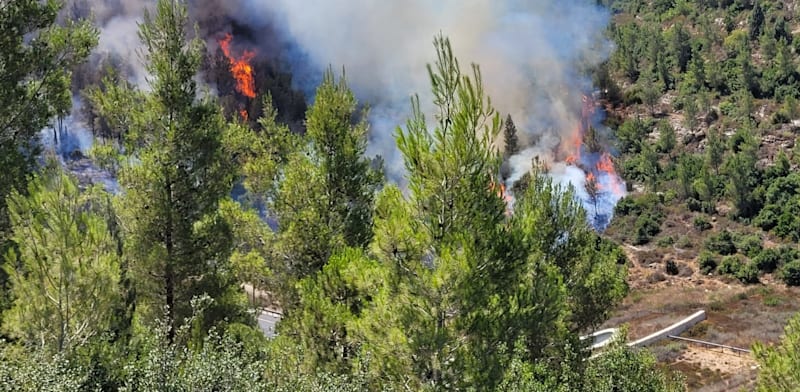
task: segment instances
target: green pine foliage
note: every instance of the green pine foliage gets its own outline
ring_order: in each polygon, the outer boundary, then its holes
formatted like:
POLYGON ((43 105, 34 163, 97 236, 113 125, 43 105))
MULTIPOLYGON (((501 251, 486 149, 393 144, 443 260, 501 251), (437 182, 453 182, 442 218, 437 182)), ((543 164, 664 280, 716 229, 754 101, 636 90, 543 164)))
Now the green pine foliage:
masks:
POLYGON ((800 386, 800 375, 797 371, 800 366, 800 358, 798 348, 800 344, 800 316, 794 316, 789 322, 785 329, 785 334, 780 344, 772 347, 757 342, 753 348, 753 353, 759 364, 760 369, 757 386, 757 391, 797 390, 800 386))
POLYGON ((18 245, 5 255, 5 269, 10 278, 11 294, 14 299, 12 306, 4 315, 3 329, 12 337, 46 352, 69 352, 110 328, 113 308, 121 298, 118 288, 120 265, 115 242, 104 215, 104 203, 108 203, 109 197, 96 187, 81 193, 75 181, 62 172, 54 162, 42 175, 31 180, 25 196, 14 190, 8 199, 13 241, 18 245))
MULTIPOLYGON (((342 76, 327 71, 306 114, 304 135, 294 133, 282 123, 269 94, 262 99, 263 115, 254 122, 226 121, 219 103, 202 95, 196 79, 205 52, 190 32, 185 2, 160 0, 139 28, 151 86, 142 92, 114 75, 86 94, 104 130, 92 156, 119 177, 121 192, 113 197, 94 188, 82 189, 65 174, 44 168, 32 177, 35 133, 68 108, 68 69, 86 56, 97 35, 81 23, 53 27, 58 3, 14 2, 0 8, 2 89, 0 100, 0 162, 5 170, 0 189, 8 212, 0 212, 0 237, 13 307, 3 312, 2 330, 13 340, 1 346, 0 383, 8 390, 263 390, 267 391, 434 390, 678 391, 684 386, 657 366, 652 355, 617 342, 594 358, 579 336, 602 325, 627 293, 625 254, 619 246, 591 229, 573 188, 558 187, 537 164, 515 186, 513 213, 495 187, 508 170, 502 162, 521 148, 511 116, 503 123, 485 93, 479 66, 462 67, 445 37, 434 39, 436 61, 427 68, 435 112, 426 118, 415 95, 407 124, 395 132, 407 171, 408 188, 384 184, 380 161, 366 158, 367 115, 342 76), (266 339, 254 325, 253 306, 268 297, 284 312, 276 338, 266 339), (40 68, 55 68, 52 81, 40 68), (11 152, 33 154, 17 161, 11 152), (30 116, 19 117, 20 108, 31 109, 30 116)), ((642 246, 674 224, 665 218, 677 207, 703 212, 694 223, 698 234, 712 233, 699 257, 702 272, 727 274, 744 283, 758 282, 762 273, 776 272, 789 284, 798 283, 797 250, 790 246, 764 249, 763 236, 716 231, 718 208, 737 224, 756 226, 793 241, 797 226, 796 154, 782 153, 773 165, 763 165, 762 137, 772 127, 791 123, 797 113, 794 93, 798 78, 789 15, 774 2, 714 4, 704 2, 627 0, 603 2, 619 12, 608 32, 617 48, 595 76, 613 105, 627 105, 638 115, 617 119, 622 174, 645 189, 619 201, 615 223, 626 228, 621 240, 642 246), (768 52, 776 61, 752 61, 768 52), (710 15, 724 15, 720 27, 710 15)), ((597 128, 587 131, 587 149, 598 150, 597 128)), ((597 183, 584 188, 595 197, 597 183)))
POLYGON ((123 140, 103 140, 116 147, 119 181, 123 191, 115 200, 116 209, 123 224, 124 246, 137 296, 137 311, 147 323, 160 316, 162 307, 167 306, 167 318, 173 326, 181 325, 190 314, 189 302, 196 295, 206 294, 215 299, 216 311, 206 313, 207 319, 197 324, 204 330, 226 318, 245 319, 243 301, 238 295, 236 276, 228 265, 232 250, 231 229, 220 213, 220 205, 230 193, 236 173, 224 144, 228 130, 218 105, 207 99, 198 99, 195 77, 200 65, 202 44, 198 39, 187 40, 187 9, 180 1, 159 1, 154 17, 148 14, 140 28, 140 37, 146 49, 145 64, 151 75, 149 92, 142 92, 125 85, 116 86, 108 79, 103 90, 93 90, 90 95, 101 115, 106 118, 123 140))

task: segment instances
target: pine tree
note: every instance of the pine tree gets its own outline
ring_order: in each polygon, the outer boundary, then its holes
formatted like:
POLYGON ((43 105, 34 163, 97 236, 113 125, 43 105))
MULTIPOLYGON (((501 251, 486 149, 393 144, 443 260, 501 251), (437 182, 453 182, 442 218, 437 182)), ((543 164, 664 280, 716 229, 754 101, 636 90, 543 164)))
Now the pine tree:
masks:
POLYGON ((782 391, 797 390, 800 386, 800 375, 797 371, 800 366, 800 354, 797 349, 800 344, 800 316, 795 316, 789 320, 785 330, 785 335, 779 345, 772 347, 766 346, 760 343, 756 343, 753 348, 754 355, 759 363, 759 372, 757 386, 757 391, 782 391))
POLYGON ((386 343, 369 342, 373 350, 390 356, 392 351, 406 353, 414 359, 404 363, 422 384, 492 387, 500 380, 511 356, 496 349, 524 341, 524 357, 529 361, 548 356, 566 355, 552 346, 575 337, 577 331, 597 324, 606 317, 608 307, 624 296, 624 269, 617 264, 621 253, 598 243, 573 192, 564 193, 537 170, 530 174, 527 189, 518 196, 512 218, 505 217, 506 205, 490 187, 499 161, 490 141, 501 130, 497 117, 483 93, 479 69, 474 65, 472 76, 463 75, 447 39, 436 38, 437 63, 429 67, 434 97, 440 111, 432 134, 414 99, 415 111, 405 130, 398 130, 398 145, 405 156, 411 190, 406 200, 399 191, 388 188, 378 204, 373 249, 378 259, 392 268, 396 281, 394 298, 385 314, 398 314, 405 338, 385 336, 386 343))
POLYGON ((764 23, 765 17, 763 8, 761 6, 760 1, 756 0, 752 11, 748 20, 749 34, 749 39, 753 41, 757 40, 761 32, 764 23))
POLYGON ((518 153, 519 151, 519 142, 517 134, 517 130, 515 125, 510 114, 506 118, 504 130, 504 158, 508 159, 509 157, 518 153))
MULTIPOLYGON (((59 2, 45 2, 30 0, 4 1, 0 7, 0 101, 0 165, 4 173, 0 176, 0 256, 11 246, 11 227, 6 204, 7 197, 13 189, 24 193, 29 176, 36 166, 36 158, 41 149, 38 134, 58 114, 67 112, 71 104, 69 85, 71 71, 74 66, 84 61, 98 41, 97 31, 88 23, 71 21, 57 24, 56 19, 63 4, 59 2)), ((0 310, 7 308, 7 277, 0 268, 0 310)))
POLYGON ((116 245, 102 212, 105 198, 99 188, 93 188, 82 194, 76 182, 61 171, 56 163, 51 163, 44 173, 30 182, 25 196, 15 190, 9 197, 9 209, 12 226, 13 240, 18 246, 6 255, 6 271, 9 275, 15 300, 12 308, 4 314, 4 328, 13 336, 34 347, 50 352, 70 351, 107 330, 111 323, 112 311, 121 298, 117 286, 120 265, 116 245))
POLYGON ((365 247, 371 239, 372 213, 374 195, 382 182, 382 169, 374 167, 365 156, 367 133, 366 113, 357 113, 357 102, 343 77, 337 81, 330 69, 325 73, 322 83, 318 88, 314 103, 308 110, 306 122, 307 130, 304 146, 289 155, 283 168, 283 177, 272 205, 279 223, 279 252, 288 265, 289 279, 300 279, 319 271, 336 249, 344 247, 365 247))
POLYGON ((238 287, 228 265, 232 245, 229 226, 219 213, 219 203, 229 195, 235 173, 223 143, 226 128, 219 105, 205 99, 198 99, 195 77, 200 65, 202 44, 197 38, 187 42, 187 9, 181 1, 159 0, 155 17, 147 13, 139 34, 145 47, 146 68, 152 76, 150 82, 151 92, 141 92, 107 84, 104 92, 94 91, 90 96, 101 112, 123 137, 120 161, 119 178, 123 191, 117 201, 120 220, 124 223, 125 253, 131 265, 137 289, 139 307, 152 322, 165 306, 170 336, 174 336, 174 328, 190 315, 190 301, 194 296, 206 294, 216 301, 200 325, 205 330, 224 317, 232 318, 243 317, 239 310, 238 287))

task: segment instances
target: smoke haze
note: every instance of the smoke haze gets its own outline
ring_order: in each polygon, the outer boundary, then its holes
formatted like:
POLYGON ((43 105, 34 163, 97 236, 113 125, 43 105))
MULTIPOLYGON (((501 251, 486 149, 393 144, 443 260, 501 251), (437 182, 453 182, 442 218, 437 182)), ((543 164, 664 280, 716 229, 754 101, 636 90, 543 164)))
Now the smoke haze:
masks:
POLYGON ((573 132, 579 119, 582 93, 591 89, 591 81, 581 75, 581 70, 600 63, 610 52, 610 44, 601 38, 608 21, 608 13, 587 1, 453 0, 387 0, 383 1, 361 0, 247 0, 253 15, 270 15, 275 23, 303 50, 319 72, 329 65, 346 68, 348 82, 362 102, 372 107, 370 152, 383 155, 387 160, 388 175, 395 179, 402 173, 402 161, 394 146, 394 128, 404 122, 410 111, 409 96, 420 93, 423 105, 428 103, 429 80, 424 66, 434 60, 433 37, 440 32, 449 37, 464 70, 470 62, 480 64, 486 89, 498 111, 511 114, 518 126, 522 143, 536 142, 536 148, 526 150, 525 162, 537 154, 547 160, 566 133, 573 132))
MULTIPOLYGON (((410 114, 410 96, 419 93, 423 111, 433 113, 426 65, 436 60, 432 40, 439 33, 450 38, 463 71, 468 71, 470 62, 480 64, 485 89, 501 116, 511 113, 519 133, 521 152, 510 159, 509 187, 530 169, 532 158, 537 157, 551 168, 550 174, 559 182, 573 184, 589 212, 596 203, 587 201, 584 176, 596 164, 598 155, 590 159, 579 152, 581 168, 564 166, 563 145, 573 140, 581 125, 582 96, 594 89, 585 71, 608 58, 612 45, 603 36, 609 20, 609 13, 588 0, 286 0, 189 0, 189 12, 202 38, 215 50, 217 38, 223 33, 234 32, 234 40, 244 48, 251 44, 261 55, 279 59, 289 64, 296 85, 311 98, 325 68, 345 69, 348 83, 360 101, 370 107, 370 135, 368 154, 384 157, 388 178, 403 185, 404 165, 394 139, 395 127, 403 125, 410 114)), ((101 31, 98 55, 112 55, 124 59, 130 73, 128 79, 144 88, 146 74, 141 65, 137 28, 146 8, 153 9, 156 0, 73 0, 75 9, 90 10, 101 31)), ((614 191, 598 202, 598 216, 610 217, 614 205, 621 195, 614 191)), ((605 190, 617 185, 621 180, 597 173, 599 185, 605 190)), ((590 120, 599 129, 599 115, 590 120)))

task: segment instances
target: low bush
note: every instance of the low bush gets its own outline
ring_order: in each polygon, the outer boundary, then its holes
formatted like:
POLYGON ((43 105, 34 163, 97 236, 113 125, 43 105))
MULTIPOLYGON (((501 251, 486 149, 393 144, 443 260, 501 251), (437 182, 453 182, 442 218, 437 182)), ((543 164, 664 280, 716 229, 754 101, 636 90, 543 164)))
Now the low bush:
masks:
POLYGON ((676 275, 680 272, 678 266, 675 261, 670 259, 666 263, 665 268, 665 272, 670 275, 676 275))
POLYGON ((756 266, 760 270, 767 273, 771 273, 777 269, 781 263, 781 254, 779 250, 775 248, 771 248, 767 249, 764 249, 757 255, 751 260, 756 266))
POLYGON ((742 260, 736 256, 725 256, 722 260, 718 267, 717 272, 721 275, 727 275, 736 276, 743 264, 742 260))
POLYGON ((666 276, 662 273, 657 271, 649 275, 647 279, 648 283, 653 283, 660 282, 666 280, 666 276))
POLYGON ((711 236, 707 238, 704 245, 707 250, 723 255, 731 255, 736 253, 736 247, 733 241, 733 235, 727 230, 723 230, 716 235, 711 236))
POLYGON ((657 244, 660 247, 668 247, 674 244, 674 240, 671 236, 667 236, 658 239, 657 244))
POLYGON ((784 265, 781 270, 780 276, 786 285, 793 286, 800 286, 800 260, 795 260, 784 265))
POLYGON ((716 258, 712 252, 706 251, 702 251, 698 256, 697 260, 700 271, 705 274, 713 273, 717 269, 718 263, 716 258))
POLYGON ((700 231, 703 231, 708 230, 712 228, 712 225, 708 219, 703 215, 699 215, 694 218, 693 223, 694 228, 700 231))
POLYGON ((756 235, 743 235, 738 238, 735 242, 735 247, 737 249, 748 257, 752 258, 760 254, 763 248, 762 246, 763 240, 760 236, 756 235))
POLYGON ((756 265, 752 262, 748 262, 741 265, 735 275, 738 280, 743 283, 748 284, 759 283, 759 270, 756 265))
POLYGON ((652 237, 660 232, 660 223, 655 217, 650 214, 642 214, 637 219, 635 223, 634 230, 635 230, 634 245, 640 245, 648 243, 652 237))
POLYGON ((677 241, 675 245, 679 248, 684 249, 692 248, 693 244, 689 236, 687 235, 682 235, 677 241))

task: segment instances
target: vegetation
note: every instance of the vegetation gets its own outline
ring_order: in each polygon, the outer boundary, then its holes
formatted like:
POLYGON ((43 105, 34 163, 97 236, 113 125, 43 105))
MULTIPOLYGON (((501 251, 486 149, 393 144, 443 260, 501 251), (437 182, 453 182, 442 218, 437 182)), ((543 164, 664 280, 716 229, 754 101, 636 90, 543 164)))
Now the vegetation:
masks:
MULTIPOLYGON (((408 123, 396 129, 396 141, 405 163, 407 188, 384 182, 381 160, 365 157, 369 118, 342 76, 327 70, 308 109, 287 89, 247 103, 258 117, 230 113, 231 97, 210 97, 200 84, 209 53, 190 28, 186 4, 178 0, 161 0, 140 26, 149 85, 139 90, 111 70, 103 81, 83 89, 96 138, 92 158, 119 179, 119 193, 80 184, 40 149, 37 133, 70 110, 70 75, 96 45, 97 33, 85 22, 61 21, 59 2, 16 1, 0 6, 0 201, 1 301, 0 386, 5 390, 250 390, 281 391, 404 390, 683 391, 682 381, 659 368, 653 355, 617 342, 594 358, 580 336, 600 326, 627 294, 627 259, 618 242, 669 252, 673 247, 697 256, 698 269, 672 258, 645 279, 655 282, 693 274, 694 269, 751 285, 772 272, 787 285, 800 285, 800 176, 800 148, 774 148, 793 144, 799 86, 794 12, 777 1, 602 1, 615 12, 608 33, 616 46, 608 62, 593 70, 617 133, 620 172, 637 190, 619 201, 607 236, 591 229, 574 189, 557 186, 538 163, 515 185, 513 213, 494 185, 511 175, 502 162, 522 148, 514 120, 497 112, 484 91, 479 65, 461 66, 447 37, 434 38, 436 61, 428 67, 434 116, 424 116, 419 96, 412 97, 408 123), (276 336, 268 340, 259 329, 251 307, 266 297, 283 312, 276 336), (279 114, 277 106, 294 108, 279 114)), ((762 390, 792 389, 797 319, 790 323, 783 346, 754 348, 763 369, 759 381, 762 390)), ((591 179, 584 189, 596 203, 600 185, 591 179)))

